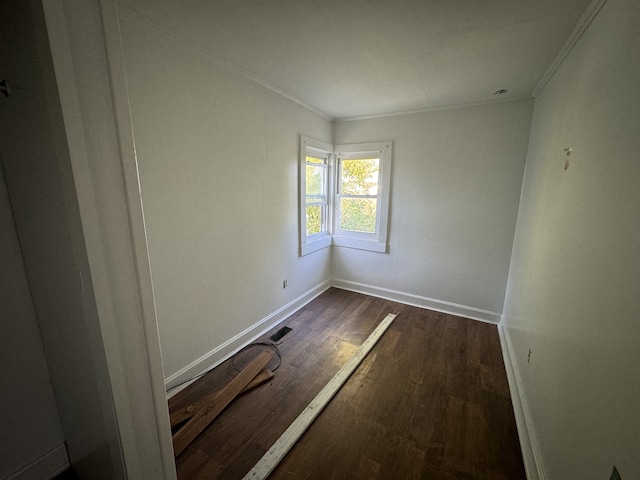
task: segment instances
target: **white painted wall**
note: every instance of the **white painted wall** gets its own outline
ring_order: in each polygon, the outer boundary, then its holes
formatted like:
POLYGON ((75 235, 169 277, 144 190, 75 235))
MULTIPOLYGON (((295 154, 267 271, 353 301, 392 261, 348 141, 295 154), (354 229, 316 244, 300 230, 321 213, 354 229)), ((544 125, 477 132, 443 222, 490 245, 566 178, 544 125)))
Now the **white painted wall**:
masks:
POLYGON ((298 254, 298 167, 299 135, 304 134, 325 141, 331 141, 331 122, 219 64, 210 56, 164 33, 122 10, 120 17, 127 79, 140 177, 164 366, 167 378, 173 378, 187 367, 218 348, 203 369, 240 344, 232 340, 244 331, 243 342, 258 331, 248 329, 318 286, 326 284, 330 277, 330 251, 326 250, 300 258, 298 254), (289 282, 286 290, 281 286, 285 277, 289 282))
POLYGON ((505 305, 504 328, 511 345, 516 375, 519 379, 543 467, 542 478, 608 479, 615 463, 623 479, 640 478, 640 199, 640 62, 640 4, 635 0, 609 0, 605 5, 537 99, 505 305), (572 147, 569 170, 564 170, 566 147, 572 147))
POLYGON ((394 151, 391 193, 389 247, 387 255, 334 246, 332 265, 333 277, 345 286, 449 311, 497 321, 502 310, 533 106, 530 100, 511 102, 360 120, 336 122, 333 141, 340 144, 392 139, 394 151))
MULTIPOLYGON (((0 392, 0 407, 2 427, 0 431, 0 478, 6 478, 23 469, 36 479, 36 470, 43 476, 57 473, 68 464, 63 435, 35 314, 3 174, 0 168, 0 392)), ((0 112, 7 113, 0 105, 0 112)))

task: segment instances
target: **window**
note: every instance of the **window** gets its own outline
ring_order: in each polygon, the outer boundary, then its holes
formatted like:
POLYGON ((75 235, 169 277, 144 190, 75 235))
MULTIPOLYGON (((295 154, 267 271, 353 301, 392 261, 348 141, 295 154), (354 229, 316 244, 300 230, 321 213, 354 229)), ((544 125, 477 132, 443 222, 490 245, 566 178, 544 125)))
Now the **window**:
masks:
POLYGON ((305 182, 306 192, 306 237, 312 237, 315 235, 327 232, 327 212, 328 198, 326 189, 327 179, 328 155, 307 155, 305 168, 306 178, 305 182))
POLYGON ((334 245, 370 250, 380 252, 386 252, 387 244, 387 226, 390 180, 391 142, 384 143, 345 145, 335 147, 337 167, 337 189, 335 201, 335 227, 333 239, 334 245))
POLYGON ((308 138, 302 136, 301 141, 300 184, 300 254, 304 255, 331 245, 331 238, 329 234, 330 222, 329 193, 329 186, 332 146, 328 144, 308 138))
POLYGON ((392 147, 391 142, 333 146, 305 137, 301 137, 300 179, 300 254, 304 255, 332 245, 369 250, 379 252, 387 252, 387 225, 392 147))

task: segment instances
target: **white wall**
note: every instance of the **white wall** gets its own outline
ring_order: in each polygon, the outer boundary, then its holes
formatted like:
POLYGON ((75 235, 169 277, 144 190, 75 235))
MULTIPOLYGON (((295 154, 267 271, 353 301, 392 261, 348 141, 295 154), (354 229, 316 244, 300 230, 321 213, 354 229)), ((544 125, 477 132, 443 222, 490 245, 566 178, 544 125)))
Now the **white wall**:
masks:
MULTIPOLYGON (((0 432, 0 478, 5 478, 21 470, 28 472, 32 479, 58 473, 68 465, 64 440, 39 331, 16 232, 3 173, 0 168, 0 392, 0 407, 2 428, 0 432)), ((0 105, 0 112, 5 112, 0 105)))
POLYGON ((640 4, 635 0, 609 0, 536 100, 534 118, 508 286, 503 323, 511 345, 515 370, 521 385, 546 478, 606 479, 615 463, 623 479, 640 478, 640 219, 640 96, 637 91, 640 84, 640 4), (564 170, 566 147, 572 147, 569 170, 564 170))
POLYGON ((336 144, 391 140, 394 144, 391 187, 389 250, 384 254, 334 247, 332 266, 333 277, 345 286, 487 320, 497 321, 502 310, 532 113, 532 100, 455 108, 371 119, 337 122, 334 131, 336 144))
POLYGON ((330 251, 326 250, 302 258, 298 258, 298 167, 299 135, 303 134, 325 141, 331 141, 331 122, 222 66, 204 53, 142 22, 122 10, 121 25, 126 71, 140 176, 164 365, 167 378, 176 378, 187 367, 200 359, 204 368, 259 330, 246 330, 330 279, 330 251), (281 287, 285 278, 289 281, 287 289, 281 287))

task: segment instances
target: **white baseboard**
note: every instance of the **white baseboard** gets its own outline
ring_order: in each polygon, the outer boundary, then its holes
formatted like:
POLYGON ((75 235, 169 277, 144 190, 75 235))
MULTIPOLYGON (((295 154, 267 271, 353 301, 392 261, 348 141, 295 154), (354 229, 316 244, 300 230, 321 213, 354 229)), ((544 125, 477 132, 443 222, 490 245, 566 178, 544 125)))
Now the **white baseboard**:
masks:
POLYGON ((65 443, 62 443, 54 448, 8 476, 3 480, 50 480, 69 468, 70 465, 65 443))
POLYGON ((332 286, 342 289, 365 294, 409 305, 445 313, 494 324, 498 325, 500 318, 500 313, 493 312, 425 297, 417 295, 364 284, 340 279, 332 279, 332 286))
POLYGON ((545 475, 537 440, 533 427, 530 411, 522 387, 522 383, 510 338, 507 330, 503 324, 499 324, 498 329, 503 357, 508 380, 517 428, 526 472, 528 480, 545 480, 545 475))
POLYGON ((174 374, 165 379, 165 389, 173 389, 166 394, 169 398, 188 386, 191 382, 189 381, 175 388, 172 387, 197 376, 213 368, 228 359, 239 350, 264 334, 317 297, 331 286, 329 281, 320 284, 301 295, 292 301, 238 334, 224 343, 194 361, 174 374))

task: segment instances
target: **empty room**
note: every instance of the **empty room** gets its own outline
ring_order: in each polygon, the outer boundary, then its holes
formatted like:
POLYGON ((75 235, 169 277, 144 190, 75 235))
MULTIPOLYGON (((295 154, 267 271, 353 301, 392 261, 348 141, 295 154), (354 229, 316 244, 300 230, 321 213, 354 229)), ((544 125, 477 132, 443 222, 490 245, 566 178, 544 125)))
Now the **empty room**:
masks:
POLYGON ((454 1, 423 0, 270 1, 244 0, 11 0, 2 4, 0 191, 2 254, 2 401, 0 479, 194 479, 203 478, 530 479, 631 479, 640 478, 640 206, 640 4, 635 0, 454 1))

